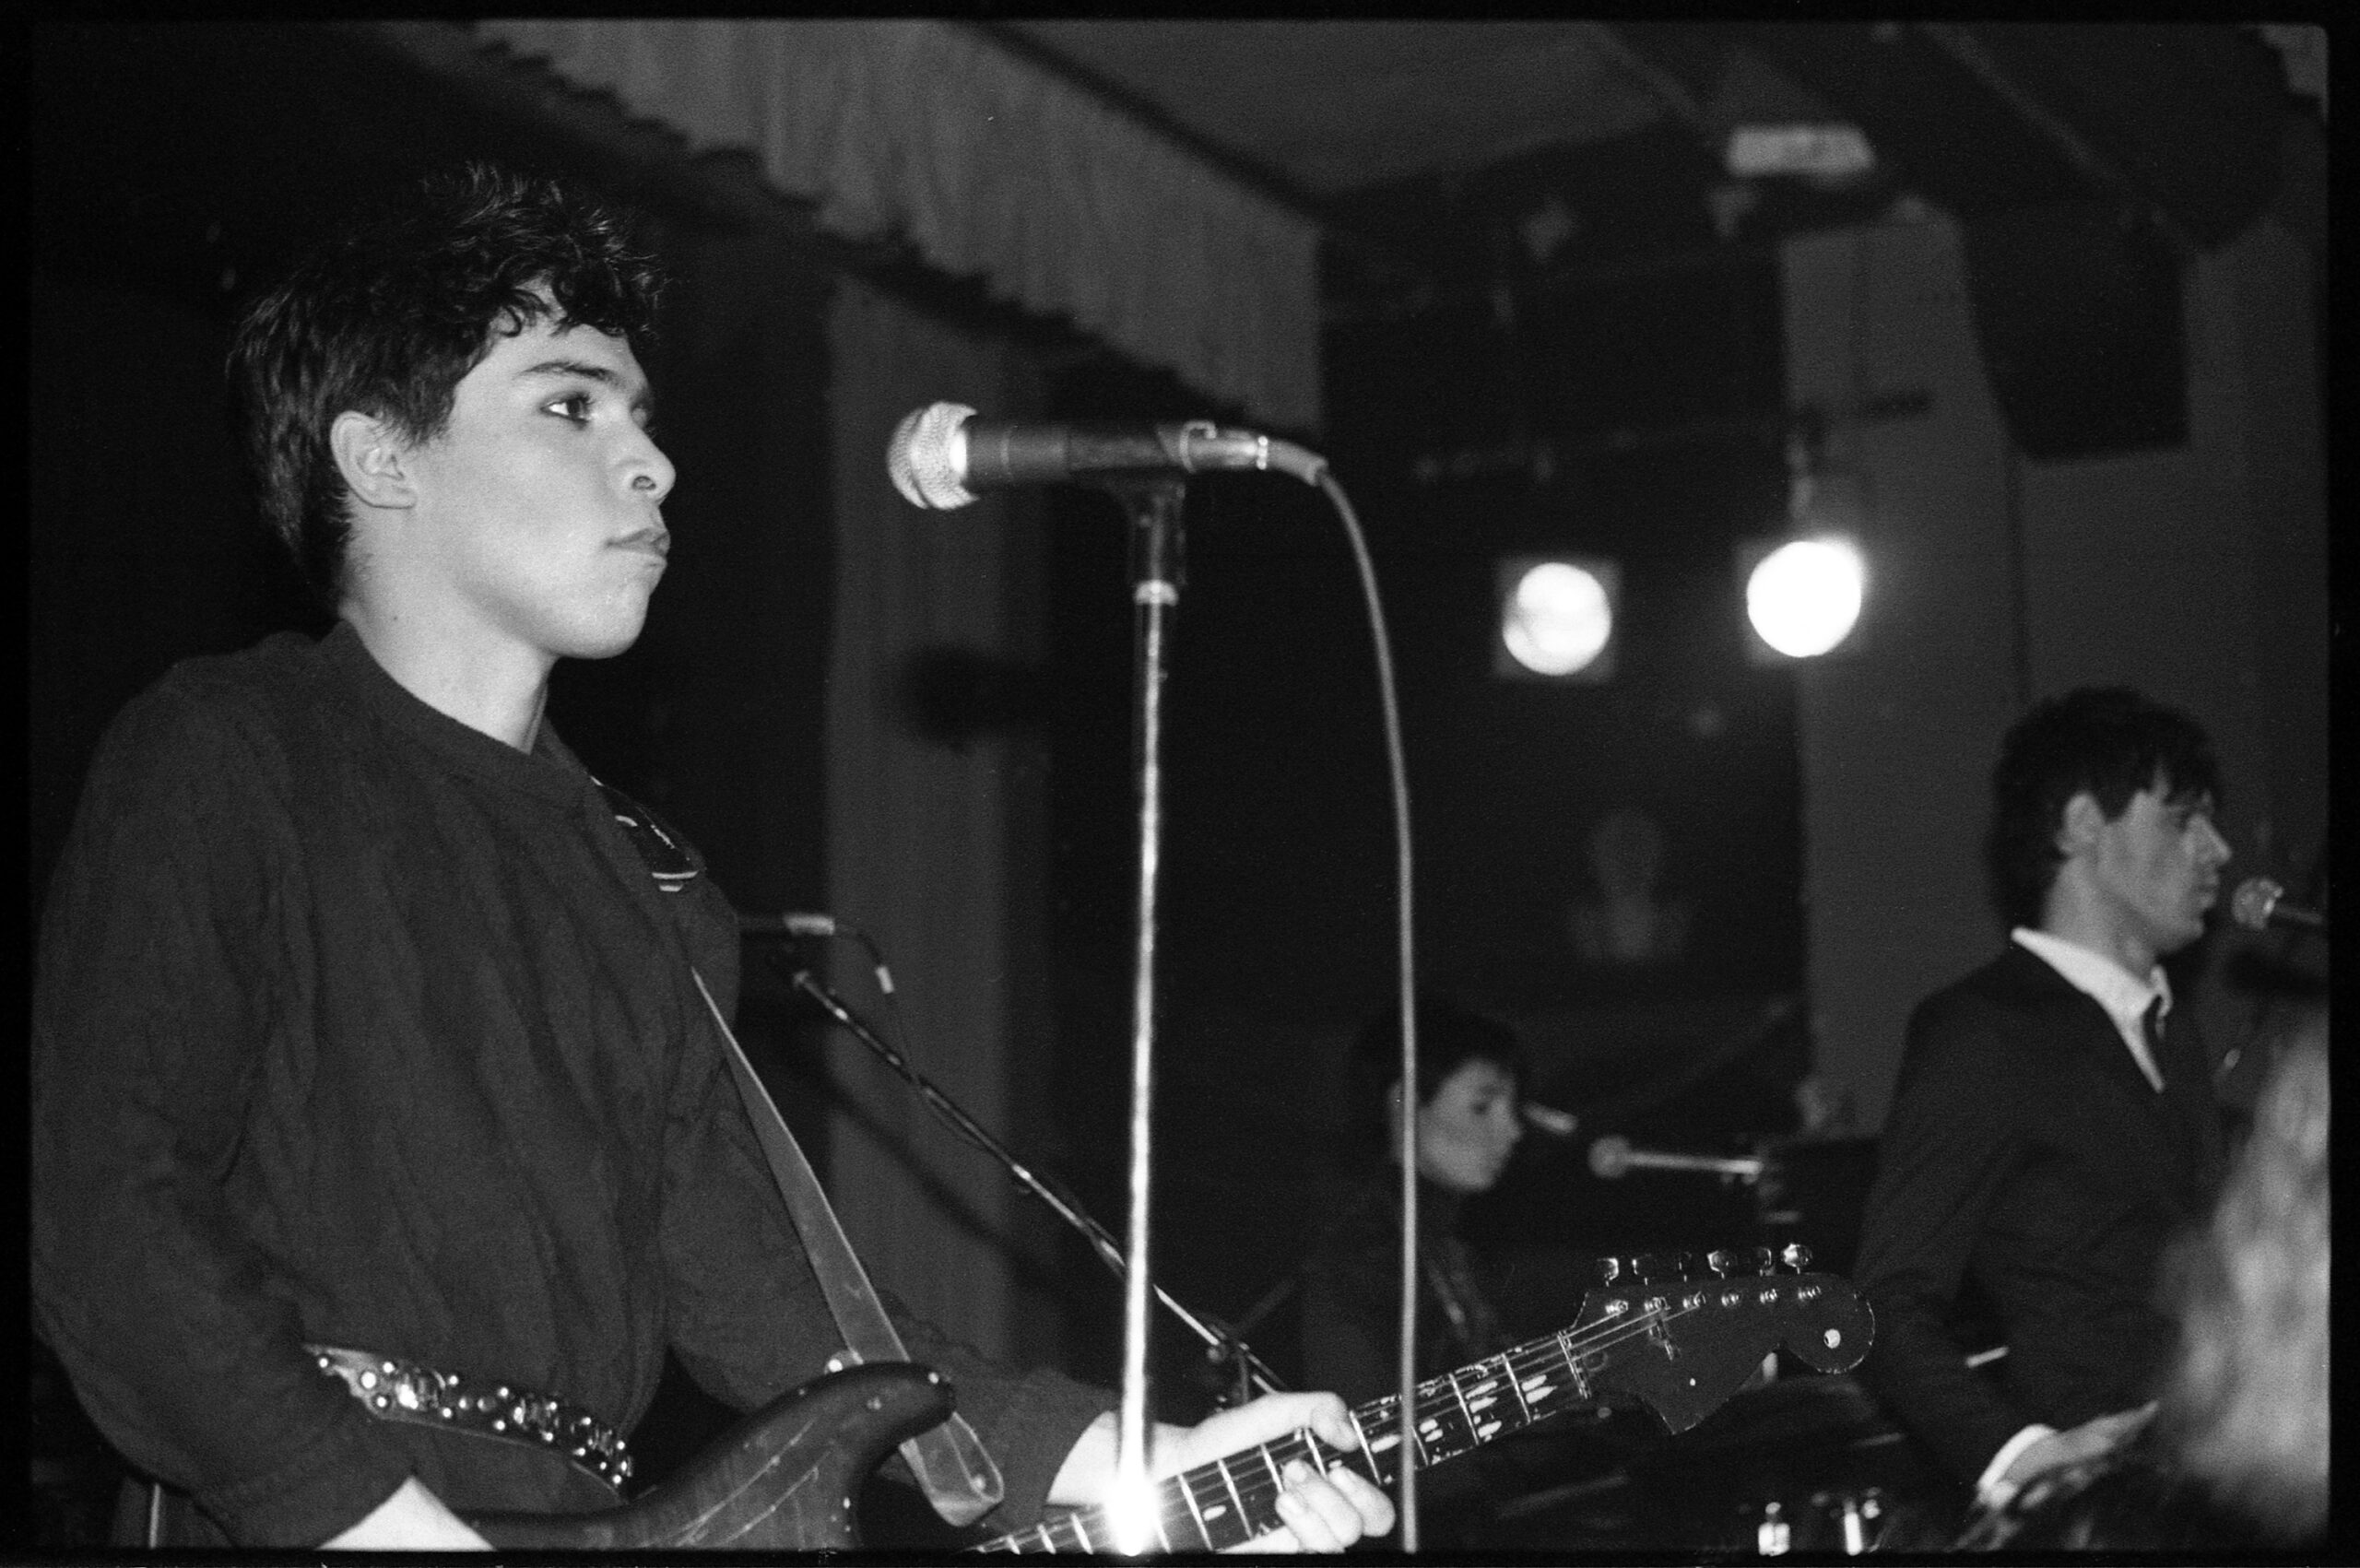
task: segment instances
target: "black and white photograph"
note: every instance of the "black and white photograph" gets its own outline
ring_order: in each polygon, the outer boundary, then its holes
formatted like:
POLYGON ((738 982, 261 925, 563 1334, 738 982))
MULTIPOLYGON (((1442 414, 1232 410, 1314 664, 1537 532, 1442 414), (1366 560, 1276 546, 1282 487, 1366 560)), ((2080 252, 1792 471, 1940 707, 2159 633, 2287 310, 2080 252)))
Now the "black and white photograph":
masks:
POLYGON ((2345 1539, 2330 1491, 2332 678, 2330 94, 2341 23, 2173 13, 2017 20, 1907 14, 1056 16, 31 17, 10 29, 21 87, 29 572, 26 1496, 6 1550, 51 1562, 422 1550, 939 1561, 968 1552, 1679 1562, 2088 1553, 2316 1562, 2345 1539))

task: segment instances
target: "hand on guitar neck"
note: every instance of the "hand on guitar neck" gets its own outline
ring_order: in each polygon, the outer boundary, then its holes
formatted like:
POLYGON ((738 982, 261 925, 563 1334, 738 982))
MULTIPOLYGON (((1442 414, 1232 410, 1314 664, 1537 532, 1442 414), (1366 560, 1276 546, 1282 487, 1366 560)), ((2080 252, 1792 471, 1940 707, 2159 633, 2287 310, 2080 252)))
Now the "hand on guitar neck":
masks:
MULTIPOLYGON (((1308 1430, 1335 1450, 1357 1444, 1358 1432, 1341 1399, 1331 1394, 1292 1393, 1266 1396, 1234 1409, 1214 1414, 1192 1428, 1157 1423, 1150 1441, 1149 1469, 1155 1480, 1178 1476, 1258 1444, 1276 1443, 1308 1430)), ((1280 1486, 1274 1500, 1280 1528, 1226 1547, 1226 1550, 1338 1552, 1363 1537, 1383 1536, 1393 1528, 1396 1512, 1386 1494, 1363 1475, 1342 1467, 1324 1470, 1300 1457, 1280 1465, 1280 1486)), ((1116 1417, 1110 1411, 1086 1431, 1064 1463, 1048 1496, 1053 1504, 1083 1507, 1106 1504, 1111 1493, 1116 1453, 1116 1417)))

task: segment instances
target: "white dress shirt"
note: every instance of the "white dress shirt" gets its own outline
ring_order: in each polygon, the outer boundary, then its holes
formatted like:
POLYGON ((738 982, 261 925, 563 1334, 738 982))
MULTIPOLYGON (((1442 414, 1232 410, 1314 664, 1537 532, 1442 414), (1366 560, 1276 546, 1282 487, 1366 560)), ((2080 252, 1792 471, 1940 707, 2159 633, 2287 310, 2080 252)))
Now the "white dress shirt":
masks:
POLYGON ((2161 1000, 2160 1017, 2167 1015, 2173 1005, 2168 980, 2160 963, 2142 980, 2133 976, 2108 957, 2046 932, 2019 926, 2011 933, 2012 940, 2050 965, 2068 983, 2097 1001, 2112 1020, 2143 1076, 2159 1093, 2163 1088, 2162 1072, 2153 1056, 2143 1026, 2148 1008, 2161 1000))

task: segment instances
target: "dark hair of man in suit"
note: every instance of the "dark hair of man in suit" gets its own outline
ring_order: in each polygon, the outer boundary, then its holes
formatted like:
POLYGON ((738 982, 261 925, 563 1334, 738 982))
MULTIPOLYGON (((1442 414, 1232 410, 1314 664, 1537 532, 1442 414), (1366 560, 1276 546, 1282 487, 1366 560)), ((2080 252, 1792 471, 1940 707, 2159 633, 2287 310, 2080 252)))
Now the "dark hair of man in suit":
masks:
POLYGON ((2012 925, 2036 926, 2062 857, 2057 841, 2068 801, 2086 790, 2108 821, 2117 819, 2139 792, 2156 787, 2167 802, 2221 799, 2219 768, 2202 727, 2186 714, 2127 688, 2083 688, 2039 701, 2008 730, 1991 777, 1994 810, 1985 852, 1993 892, 2002 916, 2012 925))
POLYGON ((479 162, 429 175, 378 205, 310 253, 280 282, 249 305, 234 331, 228 371, 266 521, 292 554, 313 595, 332 610, 342 595, 350 527, 346 484, 329 445, 330 426, 347 409, 390 420, 404 440, 422 443, 443 433, 460 381, 489 353, 496 333, 519 332, 549 317, 559 329, 585 326, 643 348, 651 341, 663 277, 654 259, 631 240, 625 218, 569 185, 479 162))

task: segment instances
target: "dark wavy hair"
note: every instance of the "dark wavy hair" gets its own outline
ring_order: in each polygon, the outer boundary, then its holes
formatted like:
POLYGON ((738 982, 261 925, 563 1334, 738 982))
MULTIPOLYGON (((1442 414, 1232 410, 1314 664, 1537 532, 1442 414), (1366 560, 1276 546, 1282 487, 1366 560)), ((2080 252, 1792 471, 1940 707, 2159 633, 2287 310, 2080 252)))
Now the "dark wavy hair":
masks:
POLYGON ((2174 802, 2210 798, 2217 808, 2221 794, 2219 769, 2205 732, 2189 716, 2128 688, 2083 688, 2038 702, 2008 730, 1991 776, 1994 809, 1985 851, 1992 894, 2003 918, 2012 925, 2036 925, 2062 856, 2056 843, 2065 806, 2078 792, 2088 791, 2109 821, 2119 815, 2137 793, 2157 785, 2174 802))
MULTIPOLYGON (((1507 1073, 1522 1092, 1528 1071, 1518 1034, 1505 1023, 1475 1011, 1453 996, 1422 989, 1414 999, 1418 1051, 1416 1105, 1424 1105, 1451 1076, 1470 1060, 1490 1060, 1507 1073)), ((1369 1019, 1355 1039, 1347 1066, 1355 1135, 1372 1147, 1384 1145, 1386 1135, 1386 1101, 1399 1074, 1401 1020, 1398 999, 1369 1019)))
POLYGON ((297 262, 281 282, 249 305, 235 329, 226 367, 265 520, 289 550, 312 592, 331 610, 344 591, 350 525, 347 489, 328 443, 332 422, 347 410, 384 419, 408 442, 431 441, 446 428, 458 383, 489 352, 495 335, 516 334, 547 318, 560 329, 584 325, 642 346, 652 341, 662 273, 631 235, 628 218, 561 182, 478 162, 431 174, 368 210, 297 262))

